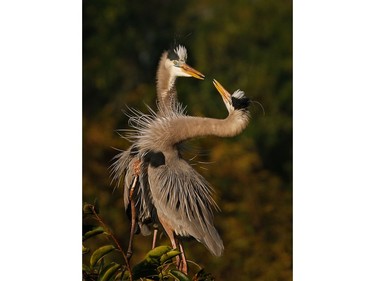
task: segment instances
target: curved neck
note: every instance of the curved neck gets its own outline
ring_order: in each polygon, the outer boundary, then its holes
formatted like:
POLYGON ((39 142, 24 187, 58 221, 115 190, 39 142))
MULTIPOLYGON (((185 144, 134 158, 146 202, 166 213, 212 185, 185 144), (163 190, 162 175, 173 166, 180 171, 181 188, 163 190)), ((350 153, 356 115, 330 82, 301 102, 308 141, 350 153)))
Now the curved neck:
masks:
POLYGON ((176 77, 177 76, 171 75, 170 71, 166 68, 165 64, 167 57, 167 52, 164 52, 161 57, 158 65, 156 81, 157 87, 156 86, 157 92, 157 103, 159 111, 166 112, 170 111, 177 102, 177 93, 175 85, 176 77))
POLYGON ((207 136, 230 137, 235 136, 242 132, 245 129, 249 122, 249 115, 247 111, 237 110, 228 115, 228 117, 224 119, 220 119, 186 116, 170 120, 168 128, 168 132, 164 132, 167 136, 166 143, 169 145, 173 145, 192 138, 207 136))
POLYGON ((186 140, 199 137, 207 136, 230 137, 238 135, 245 129, 249 122, 250 116, 248 111, 242 110, 235 110, 229 114, 227 118, 223 119, 219 119, 200 117, 187 116, 177 111, 171 111, 165 115, 153 116, 148 116, 148 118, 134 118, 133 128, 135 128, 138 133, 133 136, 133 140, 137 142, 137 146, 145 150, 168 151, 166 150, 174 149, 176 145, 186 140))

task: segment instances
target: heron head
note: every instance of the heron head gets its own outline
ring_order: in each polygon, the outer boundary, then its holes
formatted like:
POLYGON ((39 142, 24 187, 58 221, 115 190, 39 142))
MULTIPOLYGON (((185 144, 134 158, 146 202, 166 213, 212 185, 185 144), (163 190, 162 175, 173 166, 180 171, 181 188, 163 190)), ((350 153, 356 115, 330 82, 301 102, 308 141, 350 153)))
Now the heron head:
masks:
POLYGON ((246 97, 244 92, 240 90, 236 90, 233 94, 231 94, 218 82, 214 78, 213 83, 215 87, 218 91, 222 97, 223 100, 229 113, 230 113, 236 110, 247 110, 248 107, 250 103, 250 101, 248 97, 246 97))
POLYGON ((171 74, 177 77, 192 77, 203 80, 205 76, 201 73, 187 64, 186 62, 187 56, 187 51, 185 47, 180 45, 178 45, 178 46, 169 50, 167 56, 165 63, 166 68, 171 72, 171 74))

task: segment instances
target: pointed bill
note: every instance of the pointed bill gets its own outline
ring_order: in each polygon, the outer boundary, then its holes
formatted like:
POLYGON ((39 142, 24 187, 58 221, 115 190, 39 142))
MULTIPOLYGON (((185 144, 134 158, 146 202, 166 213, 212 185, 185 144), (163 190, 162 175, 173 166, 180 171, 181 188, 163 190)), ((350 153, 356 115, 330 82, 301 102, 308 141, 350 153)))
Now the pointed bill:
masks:
POLYGON ((217 90, 221 95, 224 101, 224 102, 231 103, 231 95, 218 81, 214 79, 213 82, 214 85, 217 90))
POLYGON ((201 73, 195 69, 185 63, 184 62, 181 66, 181 68, 184 72, 193 77, 199 79, 203 80, 205 76, 201 73))

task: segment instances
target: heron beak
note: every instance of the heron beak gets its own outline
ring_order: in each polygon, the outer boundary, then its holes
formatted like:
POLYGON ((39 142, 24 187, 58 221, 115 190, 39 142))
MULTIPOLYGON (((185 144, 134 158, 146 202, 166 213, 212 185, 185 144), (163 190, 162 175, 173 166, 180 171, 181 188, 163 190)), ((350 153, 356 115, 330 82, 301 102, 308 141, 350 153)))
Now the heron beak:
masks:
POLYGON ((188 65, 184 63, 180 66, 183 71, 189 75, 195 78, 203 80, 205 76, 201 73, 188 65))
POLYGON ((224 101, 225 102, 231 104, 232 100, 231 98, 231 94, 217 81, 214 78, 213 83, 214 85, 217 90, 221 95, 224 101))

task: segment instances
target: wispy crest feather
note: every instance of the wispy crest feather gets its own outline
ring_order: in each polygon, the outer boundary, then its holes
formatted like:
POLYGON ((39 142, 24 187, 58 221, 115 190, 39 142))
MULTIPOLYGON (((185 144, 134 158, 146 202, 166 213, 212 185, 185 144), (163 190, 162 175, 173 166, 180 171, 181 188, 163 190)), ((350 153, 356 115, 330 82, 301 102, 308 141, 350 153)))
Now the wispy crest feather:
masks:
POLYGON ((239 90, 237 90, 233 93, 232 97, 234 97, 238 99, 246 98, 246 96, 244 92, 244 91, 237 89, 239 90))
POLYGON ((185 61, 187 60, 187 51, 185 47, 181 45, 178 45, 174 50, 174 51, 178 56, 180 60, 185 61))

